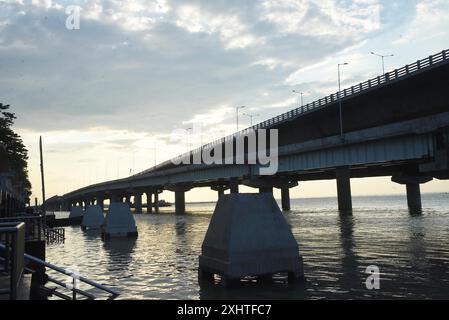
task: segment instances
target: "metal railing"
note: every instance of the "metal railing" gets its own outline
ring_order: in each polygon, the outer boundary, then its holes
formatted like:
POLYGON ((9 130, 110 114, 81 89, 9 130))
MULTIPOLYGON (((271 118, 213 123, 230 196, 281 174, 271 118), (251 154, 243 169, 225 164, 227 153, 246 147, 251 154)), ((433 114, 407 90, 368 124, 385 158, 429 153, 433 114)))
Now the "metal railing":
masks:
MULTIPOLYGON (((235 137, 247 134, 250 130, 267 129, 275 125, 291 120, 315 110, 331 105, 341 100, 381 86, 386 85, 395 80, 401 79, 449 60, 449 49, 448 49, 411 64, 366 81, 307 104, 303 106, 284 113, 238 132, 220 139, 214 141, 184 154, 177 158, 182 158, 202 152, 203 149, 207 149, 231 140, 235 137)), ((143 174, 150 170, 140 173, 143 174)))
MULTIPOLYGON (((285 122, 292 120, 309 113, 332 105, 343 99, 349 98, 379 87, 387 85, 394 81, 400 80, 431 68, 443 63, 447 63, 449 59, 449 49, 448 49, 411 64, 366 81, 307 104, 301 107, 294 109, 245 129, 207 144, 169 160, 156 166, 133 175, 133 177, 139 177, 153 172, 170 164, 174 159, 187 159, 192 156, 202 153, 204 149, 210 149, 218 145, 231 141, 236 137, 242 136, 253 130, 263 129, 267 129, 285 122)), ((87 186, 71 192, 68 195, 86 190, 91 187, 105 185, 111 182, 126 181, 130 177, 107 182, 99 183, 91 186, 87 186)))
MULTIPOLYGON (((58 288, 49 288, 45 287, 43 288, 52 295, 65 300, 77 300, 79 296, 89 300, 97 299, 95 295, 79 288, 79 283, 84 283, 100 291, 109 295, 108 299, 112 300, 118 297, 120 294, 116 291, 69 270, 57 266, 30 255, 22 253, 22 260, 32 263, 44 269, 44 270, 49 269, 54 271, 61 275, 69 277, 69 282, 64 282, 55 278, 48 276, 47 281, 57 285, 65 291, 69 291, 70 295, 65 292, 58 291, 58 288)), ((3 244, 0 244, 0 252, 8 252, 9 250, 7 246, 3 244)), ((29 272, 34 273, 39 271, 25 267, 24 269, 29 272)), ((5 260, 5 258, 0 258, 0 260, 5 260)))
POLYGON ((58 243, 64 243, 65 239, 65 229, 63 228, 46 228, 44 232, 45 232, 45 239, 47 244, 58 243))
POLYGON ((9 294, 10 300, 16 300, 18 296, 18 292, 24 269, 25 232, 25 224, 22 222, 18 223, 0 223, 0 260, 3 264, 3 270, 1 270, 4 277, 9 277, 9 288, 0 288, 0 294, 9 294))
POLYGON ((20 216, 0 218, 0 223, 16 223, 23 222, 25 225, 25 240, 29 241, 36 240, 43 240, 43 227, 42 218, 41 214, 36 216, 20 216))
MULTIPOLYGON (((84 283, 109 295, 110 300, 117 298, 119 296, 119 292, 116 291, 69 270, 54 265, 30 255, 24 254, 26 260, 43 267, 57 272, 58 273, 69 277, 70 281, 66 283, 57 279, 48 276, 48 281, 57 285, 62 288, 71 292, 71 296, 61 292, 60 292, 55 289, 51 290, 52 294, 62 299, 67 300, 77 300, 77 296, 79 295, 90 300, 97 298, 94 295, 78 288, 78 283, 84 283)), ((27 269, 32 272, 35 271, 27 269)))

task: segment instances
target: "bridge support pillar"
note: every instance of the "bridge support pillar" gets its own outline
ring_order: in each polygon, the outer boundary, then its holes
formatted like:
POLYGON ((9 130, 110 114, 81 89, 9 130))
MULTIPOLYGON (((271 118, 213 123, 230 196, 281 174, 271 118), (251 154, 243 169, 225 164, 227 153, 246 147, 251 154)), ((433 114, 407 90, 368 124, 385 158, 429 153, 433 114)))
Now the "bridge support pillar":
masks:
POLYGON ((155 213, 159 213, 159 193, 157 190, 154 194, 154 201, 153 205, 155 210, 155 213))
POLYGON ((393 182, 407 186, 406 187, 407 199, 408 207, 411 213, 419 213, 422 208, 420 186, 420 184, 423 184, 433 180, 433 178, 429 176, 422 176, 411 174, 408 172, 401 172, 394 175, 391 179, 393 182))
POLYGON ((285 211, 289 211, 291 210, 290 197, 289 187, 284 187, 282 188, 281 189, 281 197, 282 209, 285 211))
POLYGON ((104 209, 104 198, 102 197, 97 197, 97 206, 98 204, 103 211, 104 209))
POLYGON ((131 206, 131 197, 132 196, 128 195, 126 196, 125 197, 125 202, 130 208, 131 206))
POLYGON ((239 192, 239 184, 238 179, 231 179, 230 182, 230 193, 233 194, 238 194, 239 192))
POLYGON ((219 199, 224 195, 225 191, 225 190, 229 189, 229 186, 225 183, 221 184, 213 185, 211 187, 212 190, 217 191, 218 195, 218 199, 219 199))
POLYGON ((175 211, 176 215, 181 215, 185 214, 185 190, 183 189, 179 189, 175 191, 175 211))
POLYGON ((273 187, 260 187, 259 189, 259 193, 266 193, 273 194, 273 187))
POLYGON ((420 186, 418 183, 410 183, 406 185, 407 198, 408 208, 413 211, 418 211, 422 209, 421 197, 420 186))
POLYGON ((134 195, 134 201, 135 213, 137 214, 141 214, 142 212, 142 194, 140 193, 134 195))
POLYGON ((152 213, 152 192, 148 192, 150 191, 146 192, 147 202, 147 212, 148 214, 152 213))
POLYGON ((340 211, 352 211, 352 200, 350 182, 350 168, 338 168, 336 171, 337 193, 338 193, 338 207, 340 211))

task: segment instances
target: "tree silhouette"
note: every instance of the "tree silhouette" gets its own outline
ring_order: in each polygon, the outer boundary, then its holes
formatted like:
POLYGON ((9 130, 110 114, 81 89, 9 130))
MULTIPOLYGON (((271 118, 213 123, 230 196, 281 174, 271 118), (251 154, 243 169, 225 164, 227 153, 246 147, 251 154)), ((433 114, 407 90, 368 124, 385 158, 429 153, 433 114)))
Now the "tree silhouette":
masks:
POLYGON ((14 174, 13 182, 22 188, 25 194, 26 200, 28 202, 31 195, 31 184, 28 178, 28 170, 27 166, 28 162, 28 151, 24 145, 20 136, 13 131, 12 127, 16 118, 15 114, 9 111, 10 106, 0 103, 0 143, 4 146, 9 163, 10 169, 14 174))

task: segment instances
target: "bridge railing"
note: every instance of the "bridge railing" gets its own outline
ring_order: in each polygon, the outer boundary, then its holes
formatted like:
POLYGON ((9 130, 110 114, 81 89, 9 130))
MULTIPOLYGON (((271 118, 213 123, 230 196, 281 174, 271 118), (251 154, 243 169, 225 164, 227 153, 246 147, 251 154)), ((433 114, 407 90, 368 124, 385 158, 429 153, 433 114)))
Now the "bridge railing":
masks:
POLYGON ((298 117, 315 110, 332 104, 340 100, 380 86, 385 85, 394 80, 396 80, 443 62, 449 59, 449 50, 445 50, 439 53, 418 61, 414 63, 392 71, 380 76, 373 78, 361 83, 332 94, 298 108, 294 109, 245 129, 236 133, 214 141, 184 154, 180 156, 181 158, 196 154, 200 152, 204 149, 211 148, 224 142, 229 141, 234 138, 245 134, 252 130, 267 129, 274 125, 278 124, 282 122, 291 120, 298 117))
MULTIPOLYGON (((250 130, 267 129, 282 122, 289 121, 313 111, 329 106, 340 100, 353 96, 380 86, 386 85, 391 81, 403 78, 427 68, 429 68, 449 60, 449 49, 443 51, 411 64, 363 82, 327 96, 298 108, 296 108, 277 116, 264 121, 253 126, 233 134, 206 144, 193 150, 176 157, 178 159, 187 158, 202 152, 205 149, 209 149, 232 140, 233 138, 247 134, 250 130)), ((140 176, 148 173, 171 162, 166 160, 166 162, 135 175, 140 176)))

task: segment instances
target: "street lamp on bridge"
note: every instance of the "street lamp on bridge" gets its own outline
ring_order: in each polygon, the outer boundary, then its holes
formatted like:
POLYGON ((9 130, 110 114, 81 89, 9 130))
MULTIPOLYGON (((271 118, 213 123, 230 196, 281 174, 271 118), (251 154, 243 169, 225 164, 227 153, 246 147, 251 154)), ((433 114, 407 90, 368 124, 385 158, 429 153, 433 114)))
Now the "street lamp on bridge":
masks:
POLYGON ((371 54, 376 56, 380 57, 382 61, 382 65, 383 75, 385 75, 385 64, 384 59, 388 57, 392 57, 395 55, 393 54, 387 55, 383 55, 375 53, 376 52, 371 52, 371 54))
POLYGON ((303 98, 304 94, 308 94, 310 92, 304 92, 295 90, 291 91, 296 94, 299 94, 300 96, 301 105, 299 106, 303 107, 304 105, 304 100, 303 98))
POLYGON ((340 136, 342 140, 343 138, 343 127, 342 110, 341 91, 341 72, 340 70, 341 66, 345 66, 349 64, 345 62, 345 63, 338 64, 338 91, 339 109, 340 130, 340 136))
POLYGON ((238 106, 240 107, 236 107, 236 121, 237 131, 239 131, 239 110, 245 108, 245 106, 238 106))
POLYGON ((244 115, 250 118, 251 128, 253 125, 253 118, 260 116, 259 114, 249 114, 245 113, 242 115, 244 115))

